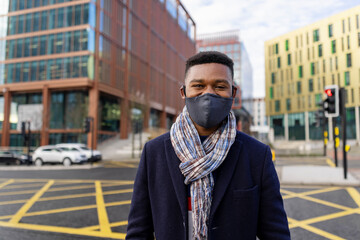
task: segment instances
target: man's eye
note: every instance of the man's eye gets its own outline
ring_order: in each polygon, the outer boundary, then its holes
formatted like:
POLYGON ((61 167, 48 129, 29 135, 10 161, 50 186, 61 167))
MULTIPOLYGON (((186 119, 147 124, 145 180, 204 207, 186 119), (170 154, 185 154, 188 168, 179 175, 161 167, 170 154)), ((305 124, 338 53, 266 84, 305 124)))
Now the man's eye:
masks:
POLYGON ((220 90, 226 89, 226 86, 216 86, 217 89, 222 89, 220 90))
POLYGON ((196 84, 196 85, 191 86, 195 88, 200 88, 204 86, 200 84, 196 84))

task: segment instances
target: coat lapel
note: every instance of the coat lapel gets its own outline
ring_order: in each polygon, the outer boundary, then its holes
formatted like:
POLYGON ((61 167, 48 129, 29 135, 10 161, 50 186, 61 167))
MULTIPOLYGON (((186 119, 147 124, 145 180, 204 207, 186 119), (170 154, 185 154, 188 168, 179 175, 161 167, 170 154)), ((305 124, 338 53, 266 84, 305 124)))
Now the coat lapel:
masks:
POLYGON ((210 212, 210 216, 213 216, 222 199, 229 184, 234 173, 236 166, 237 163, 239 159, 239 154, 241 150, 242 146, 242 144, 239 140, 235 140, 228 153, 227 157, 217 170, 215 183, 213 191, 213 196, 211 208, 210 212))
POLYGON ((166 153, 166 157, 168 166, 172 181, 176 194, 181 210, 183 217, 187 227, 187 196, 186 191, 187 193, 187 187, 184 183, 185 178, 184 177, 179 168, 180 161, 176 155, 172 145, 171 142, 170 138, 165 140, 166 153))

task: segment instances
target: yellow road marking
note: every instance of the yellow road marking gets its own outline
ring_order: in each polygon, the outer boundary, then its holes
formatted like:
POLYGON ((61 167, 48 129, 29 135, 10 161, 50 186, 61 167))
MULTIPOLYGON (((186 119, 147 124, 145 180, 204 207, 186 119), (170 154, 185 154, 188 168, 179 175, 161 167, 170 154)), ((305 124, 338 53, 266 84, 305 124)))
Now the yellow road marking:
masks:
POLYGON ((42 188, 27 202, 21 207, 15 215, 11 218, 10 223, 18 223, 20 220, 37 200, 47 191, 54 182, 55 181, 51 180, 42 188))
POLYGON ((35 183, 37 184, 32 184, 20 185, 20 184, 9 186, 4 187, 3 189, 11 189, 26 188, 39 187, 44 185, 44 183, 35 183))
MULTIPOLYGON (((44 201, 61 200, 75 198, 89 197, 96 196, 96 193, 94 192, 91 193, 77 194, 58 196, 52 197, 43 197, 39 199, 38 198, 38 202, 44 201)), ((121 190, 105 191, 104 190, 103 195, 108 195, 125 193, 129 193, 133 192, 133 189, 123 189, 121 190)), ((22 203, 28 201, 28 199, 24 199, 22 200, 2 201, 0 201, 0 206, 3 205, 13 204, 22 203)))
POLYGON ((354 201, 358 206, 360 209, 360 195, 358 191, 354 188, 353 187, 350 187, 346 188, 346 189, 354 201))
MULTIPOLYGON (((100 181, 103 183, 117 183, 125 185, 129 185, 134 183, 134 181, 122 180, 87 180, 69 179, 56 179, 55 181, 58 183, 62 183, 60 182, 67 183, 93 183, 96 181, 100 181)), ((13 179, 15 183, 30 182, 47 182, 52 179, 13 179)), ((0 178, 0 180, 4 180, 2 181, 8 180, 8 178, 0 178)))
POLYGON ((138 166, 136 165, 122 162, 118 162, 112 161, 108 163, 103 165, 105 166, 105 167, 109 165, 114 165, 122 167, 133 168, 137 168, 138 166))
POLYGON ((327 157, 326 162, 330 167, 336 167, 336 166, 332 160, 328 158, 327 157))
POLYGON ((111 233, 95 231, 90 231, 84 230, 77 228, 59 227, 55 226, 48 226, 31 224, 19 223, 1 222, 0 220, 0 226, 5 227, 10 227, 14 228, 32 230, 43 231, 61 233, 90 236, 95 237, 109 238, 116 239, 125 239, 126 234, 120 233, 111 233))
POLYGON ((0 184, 0 189, 14 182, 14 179, 9 179, 11 180, 7 180, 7 181, 0 184))
POLYGON ((329 220, 346 216, 356 213, 357 213, 357 210, 351 209, 352 210, 348 210, 339 212, 326 215, 312 218, 311 219, 307 219, 299 222, 301 224, 311 224, 320 222, 329 220))
MULTIPOLYGON (((72 190, 87 189, 94 188, 94 186, 92 183, 91 185, 79 186, 66 187, 62 187, 52 188, 47 191, 48 192, 67 191, 72 190)), ((15 195, 30 194, 35 192, 38 190, 25 190, 23 191, 14 191, 10 192, 0 193, 0 196, 15 195)), ((118 186, 122 185, 124 184, 114 183, 108 183, 103 187, 118 186)))
POLYGON ((295 197, 310 195, 321 193, 329 192, 341 189, 340 187, 332 187, 328 188, 325 188, 316 190, 308 191, 300 193, 296 193, 283 189, 279 190, 283 193, 288 194, 288 196, 285 196, 284 199, 287 199, 295 197))
MULTIPOLYGON (((110 226, 113 227, 124 226, 128 225, 128 221, 122 221, 118 222, 110 223, 110 226)), ((100 229, 100 226, 98 225, 94 225, 96 226, 91 226, 82 228, 82 229, 87 230, 95 231, 100 229)))
POLYGON ((318 235, 325 237, 329 239, 336 240, 346 240, 340 237, 330 233, 317 228, 312 226, 306 225, 308 224, 303 223, 303 221, 298 221, 294 219, 290 219, 289 217, 289 220, 293 223, 289 224, 289 228, 291 228, 300 227, 318 235))
MULTIPOLYGON (((93 209, 97 207, 98 206, 94 204, 92 205, 79 206, 75 207, 61 208, 49 210, 40 211, 32 212, 28 212, 23 216, 25 217, 43 215, 57 213, 69 212, 74 211, 85 210, 89 209, 93 209)), ((107 207, 125 205, 129 204, 132 202, 129 200, 125 200, 127 201, 122 201, 107 203, 104 205, 107 207)), ((0 216, 0 220, 12 218, 14 216, 12 215, 9 215, 5 216, 0 216)))
POLYGON ((95 182, 96 194, 96 198, 98 217, 99 223, 101 232, 107 232, 107 233, 111 232, 111 228, 109 224, 109 221, 105 204, 100 180, 95 182))

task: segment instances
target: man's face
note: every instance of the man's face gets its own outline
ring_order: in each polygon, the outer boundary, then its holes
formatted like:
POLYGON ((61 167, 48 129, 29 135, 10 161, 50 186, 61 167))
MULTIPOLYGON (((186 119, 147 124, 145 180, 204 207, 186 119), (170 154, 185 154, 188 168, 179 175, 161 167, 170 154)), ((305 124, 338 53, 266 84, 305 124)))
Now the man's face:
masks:
MULTIPOLYGON (((186 93, 186 97, 194 97, 202 95, 206 93, 210 93, 218 95, 227 98, 231 97, 235 97, 237 89, 238 88, 234 87, 232 92, 232 82, 231 72, 229 68, 225 65, 216 63, 207 63, 193 66, 188 70, 187 75, 185 79, 186 93)), ((182 87, 181 92, 182 99, 185 99, 184 89, 182 87)))

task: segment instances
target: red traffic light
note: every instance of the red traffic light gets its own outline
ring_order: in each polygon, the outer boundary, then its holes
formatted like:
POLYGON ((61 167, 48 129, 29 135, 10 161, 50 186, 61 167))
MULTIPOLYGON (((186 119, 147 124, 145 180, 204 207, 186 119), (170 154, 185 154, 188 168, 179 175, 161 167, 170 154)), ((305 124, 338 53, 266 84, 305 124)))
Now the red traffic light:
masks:
POLYGON ((327 95, 328 96, 330 97, 334 95, 333 94, 332 89, 326 89, 325 92, 327 95))

